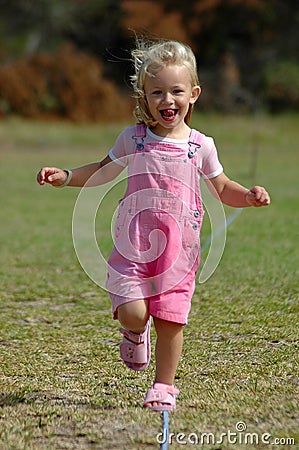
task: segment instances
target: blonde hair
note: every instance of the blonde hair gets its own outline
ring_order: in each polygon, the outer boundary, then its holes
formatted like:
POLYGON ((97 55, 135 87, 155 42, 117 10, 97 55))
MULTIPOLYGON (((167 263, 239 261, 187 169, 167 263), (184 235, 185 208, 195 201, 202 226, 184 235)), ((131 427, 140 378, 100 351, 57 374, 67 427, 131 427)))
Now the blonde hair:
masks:
MULTIPOLYGON (((134 112, 135 117, 139 123, 144 123, 148 126, 154 126, 158 123, 153 119, 149 110, 144 90, 144 84, 147 75, 157 71, 169 64, 182 65, 186 66, 190 74, 190 79, 192 87, 199 85, 196 61, 194 54, 190 47, 177 41, 161 41, 157 42, 145 41, 141 39, 137 39, 137 48, 131 52, 135 70, 135 74, 131 76, 131 80, 134 91, 134 96, 136 99, 136 104, 134 112)), ((185 122, 189 124, 193 108, 193 105, 190 104, 188 112, 185 118, 185 122)))

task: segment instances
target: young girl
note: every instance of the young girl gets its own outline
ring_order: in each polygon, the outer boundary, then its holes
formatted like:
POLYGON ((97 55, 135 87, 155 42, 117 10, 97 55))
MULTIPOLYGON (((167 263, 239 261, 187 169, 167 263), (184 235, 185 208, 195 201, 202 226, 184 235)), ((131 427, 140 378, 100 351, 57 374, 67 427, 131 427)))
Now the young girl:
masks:
POLYGON ((114 248, 109 258, 107 286, 112 302, 114 318, 120 320, 122 337, 120 355, 127 367, 137 371, 146 370, 151 358, 150 335, 151 317, 154 323, 157 336, 155 352, 156 362, 155 381, 146 394, 143 406, 154 411, 175 409, 175 397, 179 392, 173 384, 183 345, 183 329, 186 324, 195 285, 195 278, 199 263, 199 233, 203 216, 203 211, 199 187, 199 175, 204 178, 220 201, 233 207, 260 206, 270 205, 270 197, 264 188, 256 186, 249 190, 226 177, 219 161, 213 139, 189 128, 189 123, 193 107, 201 92, 198 80, 195 57, 190 48, 176 41, 164 41, 156 43, 141 42, 132 54, 136 72, 132 79, 136 100, 135 114, 138 125, 126 128, 119 136, 113 148, 103 160, 71 171, 50 167, 42 168, 37 177, 39 184, 48 183, 55 187, 72 186, 79 187, 101 185, 114 179, 124 168, 128 166, 128 186, 124 197, 120 202, 118 214, 115 225, 114 248))

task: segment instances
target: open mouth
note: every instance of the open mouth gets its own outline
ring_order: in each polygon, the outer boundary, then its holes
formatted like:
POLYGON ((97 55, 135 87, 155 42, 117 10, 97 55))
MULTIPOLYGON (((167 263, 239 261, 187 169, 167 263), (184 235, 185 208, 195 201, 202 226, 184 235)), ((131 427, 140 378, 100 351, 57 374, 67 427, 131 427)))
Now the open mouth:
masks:
POLYGON ((178 111, 177 109, 163 109, 165 110, 161 110, 160 113, 163 119, 167 121, 172 121, 175 117, 178 111))

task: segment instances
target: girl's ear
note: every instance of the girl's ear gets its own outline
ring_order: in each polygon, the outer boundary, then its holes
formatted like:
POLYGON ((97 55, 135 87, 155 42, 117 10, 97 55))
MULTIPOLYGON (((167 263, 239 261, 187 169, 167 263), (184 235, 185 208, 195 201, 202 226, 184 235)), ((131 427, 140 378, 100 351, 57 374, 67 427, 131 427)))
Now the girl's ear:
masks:
POLYGON ((194 86, 192 89, 190 99, 190 104, 194 104, 197 100, 199 97, 201 93, 201 89, 200 86, 194 86))

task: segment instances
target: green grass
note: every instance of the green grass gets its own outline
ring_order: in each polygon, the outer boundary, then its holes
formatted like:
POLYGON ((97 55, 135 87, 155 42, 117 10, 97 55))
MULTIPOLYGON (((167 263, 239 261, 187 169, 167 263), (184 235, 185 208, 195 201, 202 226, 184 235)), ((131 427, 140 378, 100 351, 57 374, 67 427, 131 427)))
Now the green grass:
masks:
MULTIPOLYGON (((0 264, 0 450, 35 449, 144 449, 157 448, 156 435, 161 429, 160 415, 142 411, 139 405, 154 376, 154 363, 145 373, 139 374, 126 370, 120 360, 118 347, 120 340, 117 323, 111 320, 110 303, 107 293, 96 286, 85 274, 77 261, 72 242, 71 227, 73 209, 79 190, 68 188, 61 190, 46 186, 42 188, 35 183, 36 172, 44 164, 73 167, 101 158, 109 149, 123 124, 105 126, 37 123, 15 119, 0 122, 1 243, 0 264)), ((189 434, 212 433, 220 440, 221 433, 234 432, 236 423, 242 421, 247 424, 247 432, 257 433, 260 440, 263 433, 271 434, 270 444, 277 438, 295 438, 296 445, 277 445, 229 443, 227 439, 220 443, 203 447, 216 449, 299 448, 298 419, 298 265, 298 177, 299 155, 297 150, 298 116, 225 117, 208 115, 196 115, 193 124, 215 138, 227 174, 245 185, 264 184, 271 193, 272 203, 269 208, 247 209, 230 225, 224 255, 216 272, 206 284, 197 285, 188 326, 185 331, 185 347, 175 383, 181 392, 176 413, 170 415, 170 428, 175 435, 171 448, 201 448, 190 443, 186 445, 177 443, 179 433, 189 434)), ((108 234, 106 211, 111 205, 107 201, 102 221, 97 219, 99 240, 108 234)), ((207 222, 203 229, 203 242, 210 231, 207 222)))

